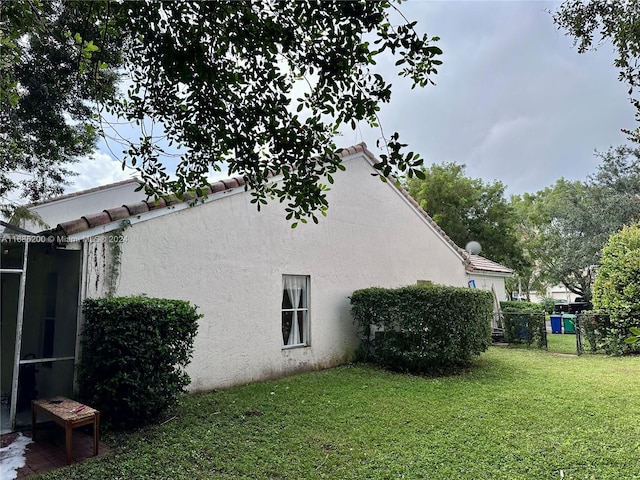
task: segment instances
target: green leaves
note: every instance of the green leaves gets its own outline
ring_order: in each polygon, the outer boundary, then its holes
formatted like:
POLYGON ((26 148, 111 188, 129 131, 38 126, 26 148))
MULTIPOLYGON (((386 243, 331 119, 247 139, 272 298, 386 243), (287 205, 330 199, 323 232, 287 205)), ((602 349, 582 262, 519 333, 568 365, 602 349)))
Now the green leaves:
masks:
POLYGON ((598 269, 594 284, 593 304, 595 309, 609 314, 610 318, 609 328, 601 331, 599 341, 608 352, 617 353, 637 352, 640 329, 640 305, 638 301, 640 294, 640 224, 637 223, 629 227, 625 227, 619 232, 611 236, 602 251, 601 264, 598 269), (633 336, 629 337, 629 331, 633 336))
POLYGON ((634 335, 625 339, 625 343, 630 344, 634 344, 639 341, 640 341, 640 328, 635 327, 631 327, 630 326, 629 331, 634 335))
MULTIPOLYGON (((634 88, 640 85, 640 70, 638 60, 640 53, 640 31, 637 26, 640 13, 640 8, 637 1, 614 1, 608 2, 597 0, 568 0, 563 3, 553 16, 554 22, 561 28, 565 29, 568 35, 574 37, 574 45, 578 45, 578 52, 583 53, 597 47, 606 42, 611 42, 618 56, 614 61, 614 66, 619 69, 619 80, 629 85, 628 96, 632 96, 634 88), (596 39, 594 48, 594 38, 597 34, 600 38, 596 39)), ((637 126, 634 130, 622 129, 633 142, 640 143, 640 130, 637 126)), ((640 103, 636 97, 629 100, 636 109, 636 120, 640 112, 640 103)))
MULTIPOLYGON (((388 2, 241 2, 162 2, 64 1, 39 3, 17 0, 6 5, 9 23, 3 22, 0 38, 10 49, 8 74, 3 79, 3 102, 14 107, 20 101, 19 122, 0 122, 11 125, 14 147, 0 158, 19 158, 19 165, 1 165, 3 174, 37 163, 43 183, 36 181, 21 185, 33 201, 60 190, 69 172, 59 167, 89 152, 95 146, 96 136, 74 137, 69 130, 73 122, 89 123, 90 114, 104 112, 142 128, 140 135, 120 140, 124 161, 135 167, 150 192, 163 194, 170 190, 177 195, 199 188, 205 189, 209 173, 227 165, 231 174, 242 174, 259 207, 273 197, 285 202, 292 220, 313 219, 327 206, 326 191, 319 186, 341 167, 334 140, 341 124, 355 129, 361 121, 378 128, 380 104, 391 102, 391 85, 375 68, 377 56, 388 50, 397 56, 398 74, 411 78, 414 86, 431 84, 441 50, 433 45, 439 38, 417 33, 417 23, 408 21, 388 2), (176 154, 165 145, 181 145, 174 180, 163 165, 176 154), (162 126, 163 137, 149 139, 146 127, 150 121, 162 126), (116 88, 116 71, 127 75, 125 93, 116 88), (34 57, 21 55, 18 39, 25 39, 34 57), (35 98, 41 86, 55 93, 56 98, 35 98), (290 94, 302 82, 305 92, 294 100, 290 94), (272 175, 285 174, 281 185, 270 185, 272 175), (16 98, 18 83, 30 92, 24 97, 16 98), (53 125, 49 133, 30 125, 53 125), (22 151, 19 138, 33 138, 22 151), (29 73, 41 84, 28 86, 29 73)), ((413 176, 421 164, 414 154, 405 155, 397 133, 380 141, 387 153, 381 157, 381 176, 403 171, 413 176)), ((1 193, 18 187, 6 175, 1 193)))
POLYGON ((464 175, 465 166, 452 163, 434 164, 426 169, 419 168, 419 156, 410 152, 406 158, 412 170, 407 172, 404 179, 409 193, 438 224, 457 245, 465 245, 472 240, 480 242, 483 247, 483 256, 512 268, 519 267, 525 263, 521 247, 516 238, 515 228, 517 224, 513 209, 504 197, 505 187, 501 182, 485 183, 480 179, 470 178, 464 175))
POLYGON ((490 343, 490 327, 493 302, 490 292, 472 289, 429 284, 394 289, 370 288, 355 291, 351 297, 352 314, 362 343, 361 352, 365 359, 370 359, 388 368, 419 373, 442 373, 454 371, 469 364, 475 357, 487 349, 490 343))
POLYGON ((552 186, 533 194, 512 197, 511 201, 518 219, 518 234, 522 240, 527 257, 535 261, 535 269, 525 269, 518 272, 519 277, 514 285, 518 289, 518 282, 528 290, 546 288, 545 284, 564 284, 571 292, 590 300, 596 267, 600 262, 600 252, 610 236, 626 224, 634 223, 640 213, 640 205, 635 197, 640 189, 640 150, 627 147, 613 147, 604 152, 595 152, 600 162, 596 172, 583 182, 560 179, 552 186))
POLYGON ((102 299, 86 299, 82 307, 86 322, 82 338, 83 352, 79 367, 79 379, 80 395, 86 402, 99 409, 107 424, 117 428, 129 428, 152 421, 157 415, 176 402, 178 397, 189 383, 189 378, 184 369, 189 363, 198 326, 197 321, 201 316, 189 302, 143 297, 113 297, 102 299))
POLYGON ((68 169, 71 164, 92 153, 101 130, 97 124, 98 112, 91 109, 106 98, 115 95, 116 68, 120 65, 121 38, 99 36, 103 19, 91 18, 92 8, 106 5, 106 2, 36 2, 17 0, 2 3, 2 21, 0 25, 1 74, 0 79, 0 155, 0 198, 4 199, 11 192, 19 192, 23 198, 35 202, 61 193, 73 173, 68 169))

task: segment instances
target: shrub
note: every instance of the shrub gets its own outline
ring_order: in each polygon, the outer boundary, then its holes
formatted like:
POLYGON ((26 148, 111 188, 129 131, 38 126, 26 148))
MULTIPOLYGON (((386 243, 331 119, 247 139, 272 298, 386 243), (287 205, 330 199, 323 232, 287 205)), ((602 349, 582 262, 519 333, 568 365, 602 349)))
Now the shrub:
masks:
POLYGON ((625 343, 625 339, 630 336, 630 327, 640 327, 640 270, 640 223, 629 227, 625 227, 619 232, 611 236, 602 251, 601 263, 597 271, 593 289, 593 310, 609 313, 610 317, 610 324, 605 334, 600 339, 603 349, 610 354, 622 354, 640 351, 640 345, 625 343))
POLYGON ((475 357, 487 349, 491 341, 492 294, 487 291, 430 284, 393 289, 371 288, 355 291, 351 297, 352 312, 362 343, 362 352, 365 359, 374 361, 390 369, 420 373, 447 373, 469 365, 475 357))
POLYGON ((140 297, 112 298, 86 299, 83 305, 85 324, 82 340, 82 354, 79 366, 79 391, 81 399, 99 410, 107 425, 116 428, 139 426, 149 422, 174 403, 190 381, 184 369, 190 360, 199 317, 195 307, 184 301, 140 297))
POLYGON ((608 334, 610 327, 610 318, 608 314, 600 314, 592 312, 584 312, 579 315, 581 332, 588 344, 590 352, 596 352, 600 350, 608 351, 608 346, 604 339, 608 338, 608 334))
POLYGON ((509 343, 525 343, 529 346, 535 342, 538 347, 545 347, 545 313, 542 306, 539 304, 529 302, 509 301, 502 301, 500 304, 502 312, 504 325, 504 339, 509 343))
POLYGON ((556 299, 548 296, 541 299, 540 303, 539 303, 541 307, 547 314, 551 314, 555 312, 556 299))

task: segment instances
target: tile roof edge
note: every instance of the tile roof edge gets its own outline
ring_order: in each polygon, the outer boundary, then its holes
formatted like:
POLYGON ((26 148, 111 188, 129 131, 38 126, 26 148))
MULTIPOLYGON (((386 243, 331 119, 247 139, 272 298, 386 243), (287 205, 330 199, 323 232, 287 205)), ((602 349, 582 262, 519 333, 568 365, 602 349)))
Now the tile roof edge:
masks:
POLYGON ((499 263, 489 259, 480 255, 475 254, 469 256, 468 271, 469 273, 476 272, 486 272, 498 274, 513 275, 514 270, 499 263), (484 262, 487 262, 486 265, 479 264, 478 259, 484 262), (476 261, 474 264, 474 259, 476 261))
MULTIPOLYGON (((118 220, 122 221, 141 214, 162 209, 171 206, 184 203, 191 202, 200 198, 186 191, 181 201, 176 195, 167 195, 156 200, 146 200, 114 207, 96 213, 84 215, 80 218, 60 223, 54 228, 46 231, 51 232, 62 233, 67 236, 71 236, 66 232, 71 231, 75 234, 118 220), (89 218, 91 222, 86 221, 89 218)), ((239 176, 213 182, 204 191, 205 195, 210 195, 235 189, 246 185, 246 181, 244 177, 239 176)))
MULTIPOLYGON (((118 209, 118 220, 123 220, 132 216, 184 202, 194 200, 193 196, 187 193, 182 201, 170 194, 160 200, 160 204, 154 205, 148 201, 138 202, 114 207, 98 212, 85 215, 80 218, 61 223, 47 231, 54 232, 63 232, 66 236, 68 230, 77 233, 87 230, 93 227, 107 224, 107 218, 111 219, 111 213, 118 209), (85 218, 89 216, 92 220, 90 227, 85 218), (123 214, 123 208, 127 210, 129 215, 123 214)), ((210 183, 205 193, 209 195, 226 191, 248 185, 244 176, 237 176, 210 183)), ((336 151, 337 155, 342 158, 359 153, 364 153, 373 159, 377 161, 372 153, 368 151, 366 144, 364 142, 336 151)), ((46 202, 47 203, 68 198, 72 198, 79 195, 98 191, 132 182, 139 182, 135 178, 108 185, 66 195, 46 202)), ((273 171, 270 177, 278 176, 273 171)))
MULTIPOLYGON (((173 195, 162 199, 158 205, 154 205, 148 201, 144 201, 103 210, 104 211, 85 215, 80 218, 61 223, 48 231, 52 232, 62 232, 68 236, 67 230, 78 233, 94 227, 111 223, 112 213, 118 208, 118 220, 125 220, 130 217, 153 210, 157 210, 173 205, 193 200, 192 196, 187 193, 182 201, 173 195), (124 214, 122 208, 126 209, 130 215, 124 214), (91 218, 91 222, 87 221, 87 217, 91 218)), ((423 210, 402 186, 396 184, 396 180, 392 178, 388 183, 398 190, 443 239, 461 258, 465 263, 469 261, 467 252, 458 246, 430 216, 427 212, 423 210)), ((209 184, 208 194, 213 194, 231 190, 243 186, 247 188, 246 180, 242 175, 222 180, 209 184)), ((381 162, 367 147, 365 141, 340 150, 335 153, 342 158, 360 153, 364 154, 373 164, 381 162)), ((122 184, 130 181, 116 182, 122 184)), ((111 188, 117 184, 110 184, 111 188)))
POLYGON ((31 208, 46 205, 60 201, 102 191, 113 188, 135 183, 140 184, 139 180, 135 178, 124 180, 83 190, 72 192, 48 199, 37 202, 30 203, 24 205, 24 208, 31 208))

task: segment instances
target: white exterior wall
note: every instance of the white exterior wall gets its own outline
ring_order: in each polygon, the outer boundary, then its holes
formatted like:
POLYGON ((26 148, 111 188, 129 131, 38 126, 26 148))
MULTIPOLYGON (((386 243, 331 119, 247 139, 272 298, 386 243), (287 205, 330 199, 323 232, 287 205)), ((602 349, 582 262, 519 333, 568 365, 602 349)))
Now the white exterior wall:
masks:
POLYGON ((476 273, 468 273, 468 280, 475 280, 476 288, 491 291, 492 287, 494 288, 499 301, 504 301, 509 300, 506 292, 505 283, 505 278, 504 276, 476 273))
POLYGON ((547 288, 546 292, 542 295, 531 293, 530 297, 532 302, 537 302, 541 301, 545 297, 551 297, 557 300, 565 300, 570 303, 575 301, 578 296, 570 291, 562 285, 558 285, 547 288))
MULTIPOLYGON (((302 224, 292 230, 279 203, 273 201, 259 213, 250 201, 250 192, 229 193, 224 198, 135 224, 125 230, 126 242, 122 244, 121 272, 118 283, 117 295, 145 294, 149 296, 190 300, 204 316, 200 321, 192 361, 188 368, 192 381, 190 388, 195 391, 229 386, 343 363, 351 358, 357 343, 348 298, 354 290, 371 286, 394 287, 413 284, 419 279, 458 286, 467 286, 467 278, 462 259, 431 228, 421 216, 395 188, 370 175, 373 170, 363 154, 344 162, 348 171, 337 173, 329 195, 329 213, 319 224, 302 224), (310 310, 309 347, 282 348, 281 318, 282 278, 283 274, 310 275, 310 310)), ((89 279, 88 296, 97 296, 92 284, 96 279, 89 279)))

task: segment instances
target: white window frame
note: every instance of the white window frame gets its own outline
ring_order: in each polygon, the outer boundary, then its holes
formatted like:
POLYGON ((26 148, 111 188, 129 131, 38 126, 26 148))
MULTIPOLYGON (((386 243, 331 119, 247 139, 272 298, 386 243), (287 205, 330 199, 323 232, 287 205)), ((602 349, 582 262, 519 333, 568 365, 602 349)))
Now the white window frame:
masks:
POLYGON ((309 309, 310 297, 310 277, 307 275, 282 275, 282 289, 281 316, 280 329, 284 328, 285 313, 294 312, 293 319, 298 321, 299 339, 297 342, 290 337, 294 335, 293 326, 289 331, 289 339, 285 340, 283 334, 281 334, 282 344, 282 349, 305 347, 309 346, 310 307, 309 309), (283 303, 284 303, 285 295, 289 295, 289 301, 293 306, 295 302, 291 300, 289 291, 295 290, 296 284, 303 286, 298 301, 298 305, 292 308, 284 308, 283 303), (302 314, 302 322, 298 319, 302 314))

